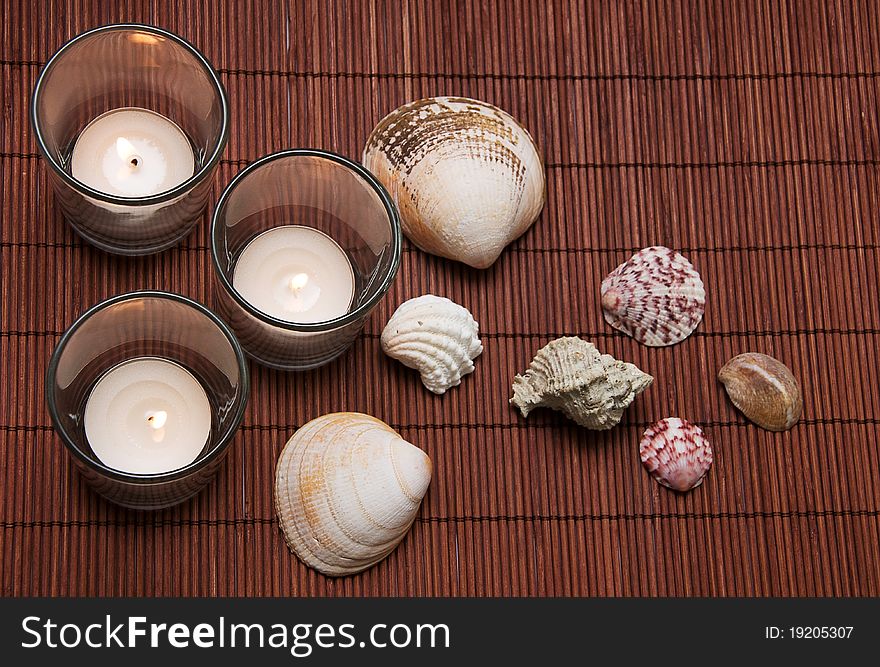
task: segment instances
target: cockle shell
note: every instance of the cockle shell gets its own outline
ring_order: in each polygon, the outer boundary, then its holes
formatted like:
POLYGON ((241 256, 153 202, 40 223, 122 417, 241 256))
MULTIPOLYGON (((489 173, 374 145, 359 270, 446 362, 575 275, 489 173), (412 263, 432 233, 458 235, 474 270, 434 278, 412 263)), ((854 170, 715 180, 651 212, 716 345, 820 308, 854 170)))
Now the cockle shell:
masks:
POLYGON ((387 355, 420 372, 424 387, 437 394, 443 394, 451 387, 459 385, 462 377, 474 370, 473 360, 484 350, 478 335, 478 324, 466 308, 444 297, 427 294, 409 300, 401 304, 394 313, 382 333, 381 344, 383 350, 387 355))
POLYGON ((504 111, 488 103, 461 97, 433 97, 409 103, 391 112, 372 130, 363 154, 363 164, 385 185, 400 211, 403 230, 416 245, 427 252, 463 262, 477 268, 486 268, 495 262, 505 246, 523 234, 535 221, 544 205, 545 181, 543 166, 531 136, 517 121, 504 111))
POLYGON ((732 402, 747 418, 762 428, 773 431, 782 431, 790 429, 800 418, 803 406, 801 391, 798 382, 788 367, 773 357, 761 353, 748 352, 739 355, 730 360, 720 371, 718 377, 723 384, 732 402))
POLYGON ((700 428, 684 419, 670 417, 658 421, 646 430, 640 443, 639 451, 641 460, 648 471, 659 483, 672 489, 683 492, 690 490, 701 484, 713 461, 712 449, 700 428))
POLYGON ((641 250, 609 274, 601 283, 601 302, 606 322, 648 346, 664 346, 676 344, 690 335, 702 320, 705 308, 705 291, 700 275, 689 261, 678 252, 662 246, 654 246, 641 250))
POLYGON ((595 430, 609 429, 619 423, 624 411, 639 393, 651 384, 653 377, 639 370, 635 365, 617 360, 606 354, 601 354, 593 344, 576 337, 564 337, 552 341, 538 351, 526 372, 515 377, 513 384, 513 396, 509 402, 518 407, 524 417, 537 407, 548 407, 562 412, 581 426, 595 430))
POLYGON ((360 413, 333 413, 309 421, 292 436, 281 453, 276 467, 275 490, 276 513, 287 544, 305 564, 327 575, 344 576, 365 570, 385 558, 405 536, 414 520, 431 479, 432 471, 431 461, 423 451, 402 439, 391 427, 376 418, 360 413))

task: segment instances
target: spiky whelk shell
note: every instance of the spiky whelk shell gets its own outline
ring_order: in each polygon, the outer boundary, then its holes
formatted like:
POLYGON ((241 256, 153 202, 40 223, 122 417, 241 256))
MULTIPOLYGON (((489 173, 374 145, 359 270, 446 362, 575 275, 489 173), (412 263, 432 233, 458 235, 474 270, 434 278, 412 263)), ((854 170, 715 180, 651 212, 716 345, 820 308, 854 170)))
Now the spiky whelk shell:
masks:
POLYGON ((795 377, 787 366, 773 357, 761 353, 747 352, 739 355, 730 360, 719 372, 718 378, 724 385, 728 395, 736 407, 750 420, 762 428, 773 431, 782 431, 790 429, 801 416, 803 405, 800 387, 795 377))
POLYGON ((405 536, 414 520, 431 479, 432 471, 431 461, 423 451, 402 439, 391 427, 376 418, 360 413, 333 413, 309 421, 292 436, 281 453, 276 467, 275 502, 277 516, 287 544, 305 564, 327 575, 342 576, 362 571, 384 559, 405 536))
POLYGON ((543 166, 531 136, 513 117, 493 105, 473 99, 456 97, 432 97, 403 105, 381 120, 368 138, 361 161, 388 190, 400 211, 403 230, 416 245, 427 252, 463 262, 476 268, 485 268, 494 263, 506 245, 520 236, 534 223, 544 205, 545 185, 543 166))
POLYGON ((466 308, 446 298, 428 294, 406 301, 397 308, 381 334, 381 347, 386 354, 407 366, 419 370, 424 387, 437 394, 443 394, 451 387, 459 385, 462 377, 474 370, 473 360, 484 350, 478 335, 479 325, 466 308))
POLYGON ((609 274, 601 283, 601 302, 606 323, 648 346, 667 346, 680 342, 692 333, 702 319, 705 308, 705 290, 700 276, 691 263, 677 251, 661 246, 653 246, 641 250, 609 274))
POLYGON ((593 344, 576 337, 564 337, 552 341, 538 351, 526 372, 515 377, 513 384, 513 396, 510 400, 526 418, 534 408, 547 407, 560 411, 581 426, 598 430, 609 429, 619 423, 624 411, 639 393, 651 384, 653 377, 639 370, 635 365, 617 360, 606 354, 601 354, 593 344))
POLYGON ((699 427, 681 418, 672 417, 659 420, 646 430, 641 440, 639 449, 641 461, 652 476, 661 484, 678 491, 685 492, 701 484, 713 461, 713 456, 711 446, 699 427))

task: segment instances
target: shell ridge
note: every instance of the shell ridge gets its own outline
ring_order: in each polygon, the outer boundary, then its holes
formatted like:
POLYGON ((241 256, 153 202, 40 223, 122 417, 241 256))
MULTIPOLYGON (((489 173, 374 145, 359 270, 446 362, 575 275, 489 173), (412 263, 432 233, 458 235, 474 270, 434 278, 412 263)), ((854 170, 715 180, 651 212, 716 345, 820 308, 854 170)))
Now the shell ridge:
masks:
MULTIPOLYGON (((364 517, 367 521, 375 526, 375 527, 385 531, 396 531, 399 527, 395 525, 386 525, 377 520, 368 510, 358 489, 356 484, 351 484, 353 492, 364 517)), ((349 463, 352 469, 354 468, 354 457, 356 449, 366 446, 358 441, 368 432, 366 430, 357 435, 353 444, 348 453, 349 463)), ((353 542, 371 546, 378 546, 380 543, 363 542, 353 536, 354 535, 345 535, 353 542)), ((415 499, 411 496, 407 494, 407 498, 412 502, 419 503, 421 499, 415 499)), ((390 452, 390 446, 386 442, 383 446, 390 452)), ((394 466, 394 460, 391 456, 392 466, 394 466)))
POLYGON ((662 346, 675 344, 687 338, 701 323, 705 309, 705 289, 701 277, 689 260, 679 253, 663 246, 652 246, 641 250, 608 274, 601 284, 603 316, 608 324, 648 346, 662 346))
MULTIPOLYGON (((320 475, 321 485, 312 495, 316 500, 320 498, 319 506, 326 509, 335 527, 345 538, 354 543, 359 543, 348 532, 346 528, 339 520, 339 513, 333 502, 333 497, 329 490, 325 474, 328 469, 327 462, 328 457, 338 458, 336 441, 332 440, 321 449, 314 458, 313 463, 317 463, 322 474, 320 475)), ((327 530, 320 530, 320 525, 316 525, 319 515, 306 513, 305 518, 311 529, 314 542, 327 551, 332 552, 341 546, 327 530)), ((312 547, 311 552, 317 560, 328 565, 340 565, 321 556, 312 547)), ((328 423, 326 431, 332 429, 337 435, 344 427, 335 421, 328 423)), ((320 429, 314 433, 316 437, 323 429, 320 429)), ((351 561, 356 561, 356 558, 346 558, 351 561)), ((349 457, 354 448, 353 446, 349 452, 349 457)))
POLYGON ((423 374, 440 380, 444 375, 448 375, 451 380, 460 380, 462 376, 472 371, 474 367, 473 361, 468 358, 463 359, 460 363, 456 362, 453 352, 458 351, 463 356, 468 350, 456 342, 450 341, 456 346, 451 349, 445 349, 427 342, 421 343, 413 341, 391 348, 395 358, 408 367, 420 370, 420 364, 427 366, 423 374), (435 367, 428 372, 428 366, 422 362, 426 359, 432 359, 436 361, 435 367))
MULTIPOLYGON (((332 553, 340 545, 328 532, 320 529, 320 525, 316 523, 319 517, 313 512, 308 512, 305 507, 307 503, 303 502, 303 517, 312 531, 311 540, 303 538, 303 545, 314 560, 329 566, 337 567, 341 563, 329 561, 318 553, 314 548, 315 544, 332 553)), ((319 489, 315 489, 310 497, 316 500, 323 497, 323 502, 318 504, 326 507, 337 529, 348 539, 353 543, 360 544, 346 529, 338 520, 339 513, 332 503, 332 498, 323 475, 309 474, 311 479, 317 476, 321 481, 319 489)), ((312 463, 318 465, 320 471, 324 472, 327 468, 326 464, 327 456, 336 454, 334 444, 332 440, 328 445, 322 448, 318 456, 313 459, 312 463)), ((311 437, 316 438, 323 432, 330 431, 339 432, 343 427, 335 421, 329 420, 326 424, 315 430, 311 437)), ((352 563, 358 562, 359 559, 352 557, 336 557, 352 563)), ((298 525, 293 524, 298 533, 302 538, 302 533, 298 525)), ((305 462, 305 455, 300 461, 300 472, 305 462)), ((302 449, 308 450, 308 443, 302 449)))
MULTIPOLYGON (((291 466, 295 461, 298 465, 296 472, 297 480, 302 479, 303 466, 305 465, 305 451, 308 443, 299 444, 291 440, 285 448, 292 445, 292 454, 294 458, 290 462, 291 466)), ((293 527, 296 535, 299 539, 299 543, 314 562, 323 563, 324 561, 315 553, 307 536, 303 534, 297 522, 293 521, 293 527)), ((288 484, 286 491, 292 517, 297 515, 297 507, 302 506, 302 514, 307 523, 311 524, 305 507, 306 503, 301 493, 299 493, 299 504, 292 497, 293 486, 288 484)), ((329 422, 313 434, 309 433, 313 438, 322 430, 331 428, 335 426, 334 422, 329 422)), ((297 491, 302 488, 297 483, 297 491)), ((289 533, 284 531, 286 539, 289 533)), ((287 540, 289 545, 291 540, 287 540)))
POLYGON ((483 347, 479 337, 479 325, 467 309, 451 300, 431 294, 426 294, 406 301, 399 305, 384 328, 380 338, 381 347, 387 355, 402 362, 406 366, 418 370, 424 387, 437 394, 444 394, 449 388, 460 385, 462 377, 474 371, 474 359, 482 353, 483 347))
POLYGON ((394 449, 390 441, 387 445, 389 456, 396 479, 401 490, 404 494, 412 503, 416 504, 420 503, 422 499, 417 497, 415 493, 409 486, 402 474, 399 465, 394 449))

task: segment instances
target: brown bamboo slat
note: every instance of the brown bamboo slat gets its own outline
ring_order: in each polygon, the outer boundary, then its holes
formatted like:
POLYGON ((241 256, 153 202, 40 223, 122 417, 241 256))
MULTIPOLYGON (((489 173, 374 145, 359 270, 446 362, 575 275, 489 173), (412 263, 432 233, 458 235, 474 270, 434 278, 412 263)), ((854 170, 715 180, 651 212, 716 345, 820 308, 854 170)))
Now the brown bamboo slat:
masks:
POLYGON ((0 26, 0 205, 0 595, 268 596, 485 595, 761 596, 880 595, 880 303, 877 294, 880 271, 880 8, 870 0, 747 1, 411 0, 337 0, 138 2, 3 0, 0 26), (213 202, 237 171, 264 154, 287 147, 321 147, 357 158, 372 126, 393 107, 421 96, 447 94, 475 96, 506 108, 531 130, 547 164, 547 205, 539 221, 487 271, 475 271, 405 246, 398 279, 347 356, 327 367, 296 376, 254 367, 252 399, 233 450, 214 484, 190 503, 157 513, 135 514, 104 502, 85 487, 52 430, 42 394, 47 361, 61 333, 88 305, 137 287, 167 289, 213 304, 207 217, 181 246, 147 259, 119 259, 84 245, 62 221, 27 120, 30 95, 41 67, 63 41, 93 26, 123 21, 152 23, 180 34, 198 46, 217 67, 230 95, 233 133, 214 183, 213 202), (293 429, 314 417, 335 410, 361 410, 382 418, 431 455, 436 475, 411 533, 392 557, 364 574, 335 581, 310 571, 289 553, 274 521, 271 494, 274 461, 293 429), (522 419, 507 403, 512 379, 553 336, 580 334, 611 354, 634 362, 657 379, 613 431, 593 434, 551 412, 522 419), (693 336, 673 348, 647 349, 606 326, 598 304, 598 283, 639 247, 667 244, 685 252, 702 273, 709 294, 705 319, 693 336), (425 392, 415 374, 381 354, 377 336, 399 302, 429 291, 468 305, 480 323, 485 349, 474 374, 441 399, 425 392), (714 374, 728 358, 747 349, 773 354, 790 365, 806 389, 804 419, 789 433, 771 435, 749 424, 730 404, 714 374), (672 494, 649 479, 638 460, 637 443, 647 423, 674 414, 702 424, 715 448, 715 462, 704 484, 686 496, 672 494))

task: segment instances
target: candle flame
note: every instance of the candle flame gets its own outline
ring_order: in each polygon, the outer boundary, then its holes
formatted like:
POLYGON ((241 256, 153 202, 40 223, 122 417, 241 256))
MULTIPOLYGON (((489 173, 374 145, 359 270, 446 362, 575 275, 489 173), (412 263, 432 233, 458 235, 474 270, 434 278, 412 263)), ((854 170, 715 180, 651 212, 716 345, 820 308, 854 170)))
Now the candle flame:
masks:
POLYGON ((168 415, 166 411, 159 410, 152 413, 147 417, 147 421, 150 427, 157 431, 163 428, 167 421, 168 415))
POLYGON ((116 146, 117 153, 122 160, 129 163, 131 167, 136 167, 139 165, 140 159, 133 144, 123 137, 117 137, 116 146))
POLYGON ((295 275, 290 279, 289 284, 290 290, 297 291, 303 288, 308 284, 309 280, 308 274, 304 273, 300 273, 295 275))

